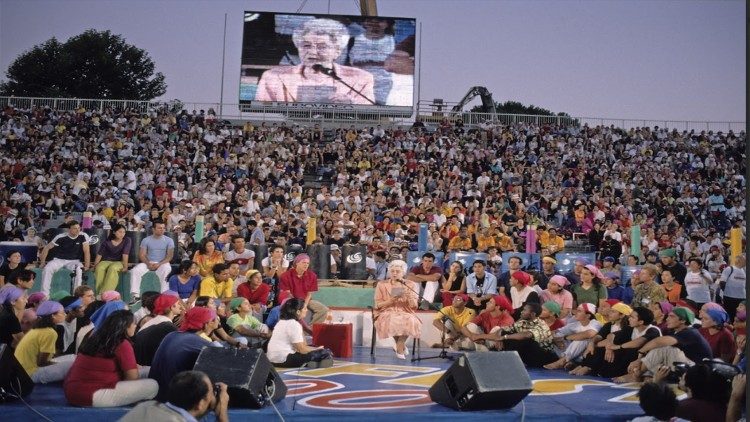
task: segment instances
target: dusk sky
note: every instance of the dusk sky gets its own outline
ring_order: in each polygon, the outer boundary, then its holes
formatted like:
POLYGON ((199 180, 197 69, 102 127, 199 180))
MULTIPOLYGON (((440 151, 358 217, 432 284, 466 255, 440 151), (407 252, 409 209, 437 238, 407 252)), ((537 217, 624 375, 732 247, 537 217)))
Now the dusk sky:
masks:
MULTIPOLYGON (((497 101, 515 100, 575 116, 667 120, 746 121, 746 5, 744 1, 588 1, 561 0, 543 1, 468 0, 377 0, 379 16, 415 17, 422 25, 421 100, 440 98, 452 102, 459 101, 471 86, 486 86, 497 101)), ((63 41, 90 28, 121 34, 130 43, 149 52, 158 70, 165 74, 168 89, 164 99, 178 98, 186 102, 219 102, 224 14, 228 14, 224 103, 238 103, 238 96, 243 10, 297 12, 302 0, 242 1, 157 0, 150 1, 0 0, 0 80, 9 65, 20 53, 54 36, 63 41)), ((359 15, 357 0, 330 0, 330 11, 334 14, 359 15)), ((329 0, 308 0, 301 12, 326 13, 329 0)))

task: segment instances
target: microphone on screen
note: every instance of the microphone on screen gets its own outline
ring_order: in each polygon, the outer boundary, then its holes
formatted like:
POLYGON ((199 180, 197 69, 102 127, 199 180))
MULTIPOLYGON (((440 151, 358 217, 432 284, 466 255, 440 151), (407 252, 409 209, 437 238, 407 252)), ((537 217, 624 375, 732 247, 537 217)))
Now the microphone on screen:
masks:
POLYGON ((377 103, 363 94, 360 90, 358 90, 338 76, 333 68, 329 68, 318 63, 312 65, 312 70, 326 75, 337 81, 342 84, 373 105, 377 105, 377 103))

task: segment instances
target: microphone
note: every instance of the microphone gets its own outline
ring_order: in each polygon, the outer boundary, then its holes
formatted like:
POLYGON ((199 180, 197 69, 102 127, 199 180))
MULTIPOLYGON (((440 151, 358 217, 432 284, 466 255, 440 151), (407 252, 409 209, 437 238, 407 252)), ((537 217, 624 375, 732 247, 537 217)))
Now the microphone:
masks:
POLYGON ((312 67, 313 70, 324 74, 332 77, 335 79, 339 79, 339 78, 336 74, 335 70, 316 63, 312 67))

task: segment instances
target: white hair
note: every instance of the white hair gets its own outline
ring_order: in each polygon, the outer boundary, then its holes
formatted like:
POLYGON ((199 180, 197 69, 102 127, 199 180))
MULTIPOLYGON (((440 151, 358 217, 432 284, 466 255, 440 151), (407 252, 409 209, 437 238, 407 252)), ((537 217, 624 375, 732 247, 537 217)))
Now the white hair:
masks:
POLYGON ((406 273, 408 269, 407 263, 405 261, 401 260, 394 260, 389 263, 388 268, 391 269, 395 267, 398 267, 402 269, 404 273, 406 273))
POLYGON ((316 35, 327 35, 335 46, 340 50, 344 50, 349 42, 350 34, 347 28, 341 23, 337 21, 329 19, 315 19, 306 22, 302 25, 294 30, 292 34, 292 39, 295 46, 299 49, 302 42, 303 37, 309 33, 316 35))

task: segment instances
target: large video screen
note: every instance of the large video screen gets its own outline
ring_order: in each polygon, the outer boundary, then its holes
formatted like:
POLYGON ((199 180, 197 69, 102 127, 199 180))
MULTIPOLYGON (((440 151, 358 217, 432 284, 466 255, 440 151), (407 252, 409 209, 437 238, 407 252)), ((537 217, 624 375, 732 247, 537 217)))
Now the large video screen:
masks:
POLYGON ((416 19, 403 18, 330 15, 286 14, 267 12, 245 12, 240 83, 240 104, 286 103, 332 105, 413 107, 413 100, 415 68, 416 19))

